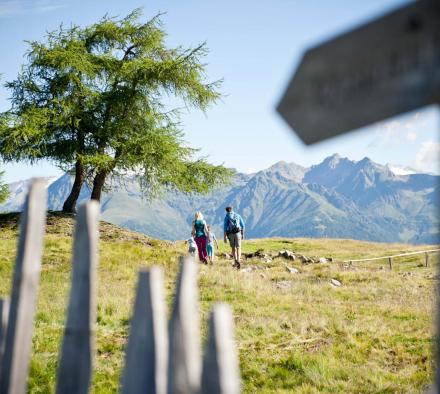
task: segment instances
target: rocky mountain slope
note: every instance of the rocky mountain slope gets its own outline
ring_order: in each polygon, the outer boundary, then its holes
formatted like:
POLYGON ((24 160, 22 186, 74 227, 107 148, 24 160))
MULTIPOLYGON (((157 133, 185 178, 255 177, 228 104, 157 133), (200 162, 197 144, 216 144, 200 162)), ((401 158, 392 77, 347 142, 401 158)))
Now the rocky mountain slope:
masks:
MULTIPOLYGON (((190 196, 170 191, 163 200, 145 201, 135 178, 126 179, 104 195, 102 201, 102 214, 104 220, 159 238, 172 240, 188 238, 192 216, 196 210, 201 210, 220 236, 225 206, 232 205, 245 219, 247 226, 247 236, 252 238, 280 236, 289 237, 320 237, 343 238, 388 242, 437 243, 439 239, 439 224, 438 215, 439 191, 438 176, 426 174, 414 174, 398 175, 388 166, 381 165, 366 158, 356 162, 333 154, 322 162, 307 169, 294 163, 280 162, 265 170, 250 175, 238 174, 229 186, 215 190, 205 196, 190 196)), ((48 185, 49 209, 58 211, 71 188, 72 178, 66 174, 48 185)), ((2 211, 18 210, 23 202, 22 194, 12 193, 10 200, 0 207, 2 211)), ((90 192, 85 186, 79 200, 88 199, 90 192)))

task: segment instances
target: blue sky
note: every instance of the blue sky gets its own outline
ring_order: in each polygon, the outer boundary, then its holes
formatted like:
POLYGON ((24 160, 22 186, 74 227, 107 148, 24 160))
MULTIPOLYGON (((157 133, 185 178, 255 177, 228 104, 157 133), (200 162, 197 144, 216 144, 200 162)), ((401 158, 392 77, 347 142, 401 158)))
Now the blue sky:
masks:
MULTIPOLYGON (((162 18, 167 32, 169 45, 195 46, 205 40, 210 50, 206 60, 210 80, 225 79, 221 91, 224 95, 222 101, 205 114, 196 112, 184 113, 182 118, 187 141, 194 146, 201 147, 203 155, 208 155, 212 162, 234 167, 241 171, 251 172, 265 168, 281 160, 309 166, 336 152, 355 161, 367 156, 380 163, 391 163, 413 167, 425 171, 438 171, 439 144, 438 137, 440 117, 437 107, 422 109, 310 147, 305 146, 293 133, 275 111, 275 107, 303 53, 309 47, 407 2, 400 0, 371 0, 367 1, 339 0, 280 0, 271 2, 239 1, 178 1, 98 0, 92 1, 76 0, 0 0, 0 73, 3 81, 14 79, 25 60, 26 40, 42 40, 46 32, 57 28, 61 23, 85 25, 95 22, 106 13, 112 16, 124 16, 135 8, 143 6, 146 20, 160 11, 166 13, 162 18)), ((12 181, 37 176, 57 175, 60 171, 46 162, 32 167, 21 163, 2 165, 6 172, 6 181, 12 181)), ((8 92, 0 86, 0 111, 8 108, 8 92)))

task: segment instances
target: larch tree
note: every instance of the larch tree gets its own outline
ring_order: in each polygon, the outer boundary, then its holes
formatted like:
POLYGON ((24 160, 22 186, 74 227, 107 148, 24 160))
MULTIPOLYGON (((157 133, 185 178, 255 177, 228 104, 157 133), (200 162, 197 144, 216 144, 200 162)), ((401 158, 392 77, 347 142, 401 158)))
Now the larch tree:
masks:
POLYGON ((208 82, 202 60, 206 53, 205 44, 192 48, 167 48, 165 41, 166 34, 162 26, 159 15, 145 23, 141 22, 141 12, 136 10, 123 19, 105 17, 95 24, 84 28, 77 26, 59 29, 48 34, 44 42, 29 42, 28 60, 15 80, 5 84, 11 91, 11 109, 0 114, 0 155, 4 161, 24 160, 32 163, 43 158, 50 161, 67 171, 74 169, 75 177, 71 192, 64 204, 63 211, 73 212, 82 186, 87 180, 92 187, 91 198, 100 200, 103 189, 112 176, 136 174, 145 194, 154 195, 163 189, 175 189, 188 193, 207 192, 213 187, 227 182, 233 172, 221 165, 212 165, 204 158, 198 157, 198 149, 192 148, 185 142, 178 111, 169 106, 179 100, 187 107, 204 111, 221 97, 218 91, 220 81, 208 82))
POLYGON ((0 171, 0 203, 2 203, 6 201, 9 196, 9 190, 8 186, 3 182, 4 171, 0 171))

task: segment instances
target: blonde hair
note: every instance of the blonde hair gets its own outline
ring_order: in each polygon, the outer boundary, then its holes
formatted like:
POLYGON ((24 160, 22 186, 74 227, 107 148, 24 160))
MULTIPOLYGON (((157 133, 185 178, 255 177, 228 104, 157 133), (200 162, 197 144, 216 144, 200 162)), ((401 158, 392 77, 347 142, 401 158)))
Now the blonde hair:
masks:
POLYGON ((199 211, 198 210, 195 214, 195 220, 203 220, 203 214, 199 211))

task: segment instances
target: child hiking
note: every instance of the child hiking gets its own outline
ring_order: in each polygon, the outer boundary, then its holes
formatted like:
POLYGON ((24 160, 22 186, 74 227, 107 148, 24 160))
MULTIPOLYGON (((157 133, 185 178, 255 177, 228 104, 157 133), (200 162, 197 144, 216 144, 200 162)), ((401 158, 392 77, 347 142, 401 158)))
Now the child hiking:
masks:
POLYGON ((215 259, 215 254, 214 241, 216 246, 218 249, 218 243, 214 232, 212 232, 211 228, 208 224, 207 229, 207 251, 209 260, 211 264, 212 264, 215 259))
POLYGON ((192 234, 194 238, 197 245, 198 254, 200 262, 206 264, 208 263, 207 256, 207 248, 206 250, 207 240, 206 236, 207 232, 206 223, 203 218, 203 214, 198 210, 195 214, 195 218, 192 225, 192 234))
POLYGON ((191 236, 186 242, 188 246, 188 253, 194 257, 197 250, 197 246, 193 236, 191 234, 191 236))

